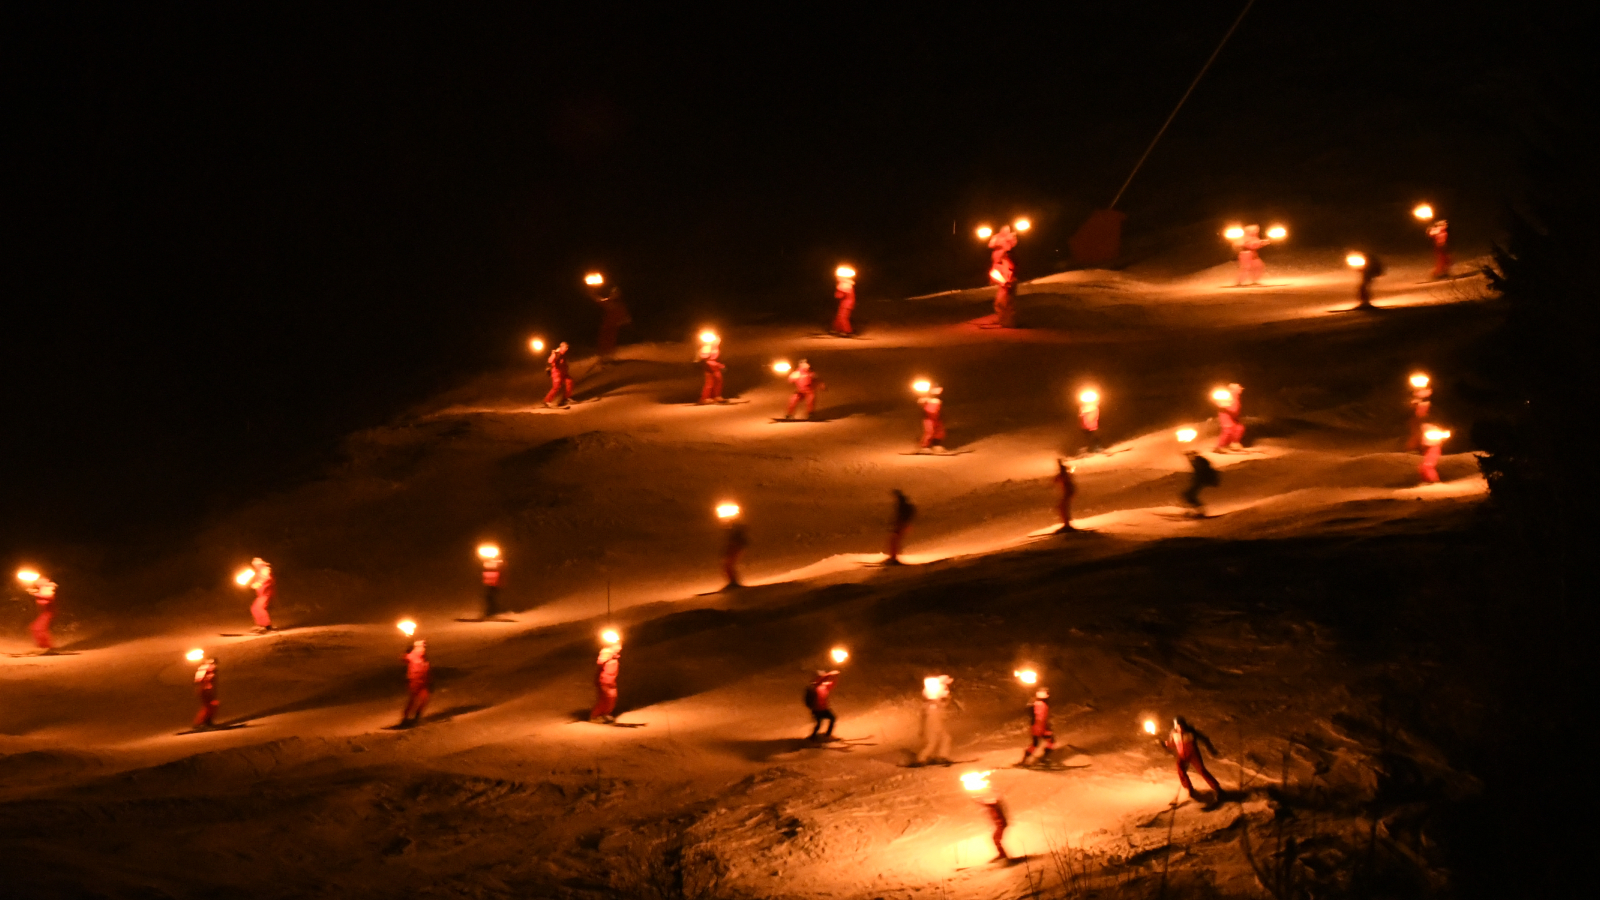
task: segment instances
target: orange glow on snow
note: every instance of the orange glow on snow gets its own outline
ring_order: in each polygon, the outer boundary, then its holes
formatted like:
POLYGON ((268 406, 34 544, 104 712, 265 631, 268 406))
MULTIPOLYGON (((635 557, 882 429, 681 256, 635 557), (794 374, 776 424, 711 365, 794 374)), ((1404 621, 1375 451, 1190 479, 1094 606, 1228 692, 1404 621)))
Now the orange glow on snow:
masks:
POLYGON ((1366 259, 1363 254, 1352 252, 1347 255, 1346 259, 1347 265, 1353 268, 1360 268, 1366 266, 1366 259))
POLYGON ((832 650, 830 654, 832 661, 836 664, 841 664, 848 660, 850 654, 846 649, 839 647, 832 650))
POLYGON ((545 343, 539 338, 536 337, 529 340, 530 350, 535 353, 542 352, 545 348, 545 343))
POLYGON ((1243 238, 1245 233, 1241 226, 1234 225, 1227 227, 1223 233, 1224 237, 1230 240, 1238 240, 1243 238))
POLYGON ((1193 441, 1197 436, 1197 431, 1192 428, 1182 428, 1176 431, 1176 439, 1181 443, 1188 443, 1193 441))
POLYGON ((397 628, 408 637, 414 636, 417 627, 416 623, 410 619, 406 619, 397 623, 397 628))
POLYGON ((1079 396, 1079 402, 1086 404, 1093 404, 1098 402, 1099 396, 1095 390, 1089 389, 1082 392, 1079 396))
POLYGON ((604 276, 600 273, 590 273, 585 276, 584 281, 586 285, 597 286, 604 283, 604 276))
POLYGON ((728 520, 736 517, 741 514, 741 509, 738 504, 729 502, 720 504, 715 508, 715 512, 718 518, 722 520, 728 520))
POLYGON ((1019 218, 1014 222, 1013 227, 1017 232, 1025 232, 1031 229, 1031 222, 1028 218, 1024 217, 1023 218, 1019 218))
POLYGON ((204 649, 192 649, 186 653, 185 658, 191 662, 198 662, 203 660, 205 656, 204 649))
POLYGON ((915 392, 924 394, 930 392, 932 385, 931 381, 924 379, 918 379, 912 383, 911 387, 915 392))
POLYGON ((1287 236, 1287 229, 1281 225, 1274 225, 1268 228, 1267 234, 1268 238, 1274 240, 1284 240, 1287 236))
POLYGON ((1014 675, 1023 683, 1029 685, 1037 684, 1038 678, 1038 674, 1035 670, 1029 669, 1015 670, 1014 675))
POLYGON ((41 577, 40 573, 31 569, 25 568, 18 571, 16 576, 19 581, 26 584, 31 584, 37 582, 41 577))
POLYGON ((990 786, 989 777, 993 770, 987 770, 980 772, 975 771, 963 773, 960 777, 964 788, 969 792, 977 793, 988 790, 990 786))
POLYGON ((976 234, 979 239, 987 239, 991 237, 994 231, 987 225, 981 225, 976 230, 976 234))
POLYGON ((486 560, 499 558, 501 553, 500 549, 496 544, 486 543, 478 546, 477 551, 477 555, 481 558, 486 560))
POLYGON ((856 271, 850 266, 841 265, 835 270, 835 276, 841 279, 854 279, 856 276, 856 271))
POLYGON ((1434 211, 1430 204, 1422 203, 1413 209, 1412 213, 1414 217, 1420 220, 1427 221, 1434 218, 1434 211))
POLYGON ((1410 376, 1409 381, 1410 385, 1414 388, 1424 388, 1429 385, 1430 379, 1428 375, 1421 373, 1417 373, 1410 376))
POLYGON ((772 368, 773 372, 779 375, 784 375, 788 373, 792 370, 792 365, 787 361, 777 361, 772 364, 772 368))
POLYGON ((620 643, 621 637, 618 631, 611 629, 607 629, 602 632, 601 637, 602 641, 608 645, 614 645, 620 643))
POLYGON ((1156 722, 1152 719, 1146 719, 1143 724, 1143 729, 1147 734, 1154 735, 1157 729, 1156 722))

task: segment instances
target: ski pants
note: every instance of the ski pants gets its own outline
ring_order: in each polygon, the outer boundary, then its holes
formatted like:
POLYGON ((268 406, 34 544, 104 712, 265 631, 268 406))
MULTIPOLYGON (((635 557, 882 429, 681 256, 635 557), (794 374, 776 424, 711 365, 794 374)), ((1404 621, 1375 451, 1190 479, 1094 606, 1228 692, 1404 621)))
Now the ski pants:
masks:
POLYGON ((570 403, 573 384, 571 377, 553 377, 552 387, 543 400, 547 404, 555 403, 559 397, 560 403, 565 404, 570 403))
POLYGON ((723 387, 723 365, 719 363, 711 363, 705 370, 703 386, 699 401, 703 403, 722 399, 723 387))
POLYGON ((826 734, 831 736, 836 722, 836 717, 831 709, 812 709, 811 713, 814 719, 814 727, 811 736, 813 737, 822 732, 822 725, 825 719, 827 724, 826 734))
POLYGON ((270 592, 265 593, 258 593, 251 607, 251 615, 256 626, 266 628, 272 625, 269 613, 269 606, 274 594, 270 592))
POLYGON ((1191 757, 1179 757, 1176 763, 1177 773, 1181 786, 1188 792, 1193 793, 1193 787, 1188 774, 1188 768, 1193 765, 1201 777, 1218 796, 1223 792, 1219 784, 1206 768, 1200 755, 1196 753, 1191 757))
POLYGON ((1442 445, 1426 447, 1419 469, 1419 474, 1425 483, 1437 483, 1441 480, 1436 467, 1442 455, 1442 445))
POLYGON ((618 688, 615 682, 596 681, 596 702, 591 711, 591 718, 598 718, 613 715, 618 701, 618 688))
POLYGON ((816 406, 816 390, 797 390, 791 397, 785 411, 785 417, 791 417, 802 399, 806 400, 806 413, 808 418, 813 414, 816 406))
POLYGON ((200 707, 193 722, 194 727, 208 726, 215 725, 214 717, 219 705, 218 701, 214 692, 207 691, 200 694, 200 707))
POLYGON ((408 688, 408 700, 401 719, 405 720, 414 717, 420 719, 431 697, 431 693, 426 683, 409 683, 408 688))

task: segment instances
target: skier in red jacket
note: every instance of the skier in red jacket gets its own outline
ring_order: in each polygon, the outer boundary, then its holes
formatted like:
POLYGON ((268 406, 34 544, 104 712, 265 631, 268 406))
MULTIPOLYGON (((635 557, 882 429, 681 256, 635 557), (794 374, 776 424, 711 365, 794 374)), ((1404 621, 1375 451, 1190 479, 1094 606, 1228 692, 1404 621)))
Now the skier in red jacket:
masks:
POLYGON ((1081 428, 1085 435, 1085 453, 1098 453, 1102 449, 1098 437, 1100 421, 1100 396, 1096 390, 1086 389, 1080 393, 1078 414, 1081 428))
POLYGON ((1242 237, 1235 239, 1234 246, 1238 254, 1238 274, 1235 286, 1257 285, 1264 274, 1264 264, 1259 254, 1259 250, 1271 244, 1270 240, 1260 238, 1260 225, 1251 225, 1244 228, 1242 237))
POLYGON ((37 613, 30 627, 30 632, 37 647, 49 654, 53 653, 53 645, 50 629, 54 614, 54 607, 57 584, 48 578, 34 571, 26 569, 18 573, 18 579, 23 582, 25 591, 34 597, 37 613))
POLYGON ((1012 860, 1002 843, 1009 821, 1003 802, 992 789, 989 782, 989 772, 966 772, 961 777, 963 785, 975 802, 984 809, 994 827, 992 838, 997 854, 992 861, 1008 861, 1012 860))
POLYGON ((1452 261, 1448 248, 1448 224, 1446 220, 1440 219, 1431 224, 1427 230, 1427 234, 1432 240, 1435 261, 1434 266, 1430 274, 1432 280, 1448 279, 1450 274, 1450 268, 1452 261))
POLYGON ((836 269, 836 287, 834 295, 838 303, 835 318, 829 329, 829 333, 844 336, 851 336, 855 334, 851 321, 851 315, 856 303, 855 280, 855 270, 848 266, 841 266, 836 269))
POLYGON ((1004 225, 989 238, 988 246, 991 250, 991 261, 990 280, 998 286, 994 306, 997 324, 1001 327, 1015 327, 1016 265, 1010 254, 1017 245, 1019 238, 1009 225, 1004 225))
POLYGON ((917 401, 923 413, 922 426, 922 437, 918 447, 923 450, 930 450, 937 447, 942 449, 946 434, 942 419, 942 386, 930 385, 917 401))
POLYGON ((1432 392, 1429 376, 1419 373, 1411 376, 1410 381, 1412 392, 1410 402, 1411 412, 1406 449, 1414 452, 1423 448, 1423 431, 1430 413, 1432 392))
POLYGON ((916 515, 916 508, 901 490, 895 488, 892 492, 895 504, 886 556, 885 565, 902 565, 899 555, 902 550, 905 537, 916 515))
POLYGON ((255 599, 250 609, 254 624, 253 633, 262 634, 275 630, 270 618, 269 607, 275 595, 275 580, 271 565, 259 557, 251 560, 250 577, 246 584, 255 591, 255 599))
POLYGON ((216 658, 206 658, 195 672, 194 680, 200 704, 199 710, 193 722, 193 730, 207 730, 217 727, 214 718, 219 705, 217 693, 218 664, 216 658))
POLYGON ((406 663, 408 698, 399 726, 406 727, 419 723, 431 696, 431 665, 427 657, 427 646, 425 640, 416 640, 410 649, 402 658, 406 663))
POLYGON ((484 590, 484 620, 496 617, 500 612, 498 596, 502 573, 503 561, 500 548, 496 545, 487 543, 479 546, 477 550, 481 565, 482 582, 484 590))
POLYGON ((619 288, 607 285, 603 275, 599 273, 589 273, 585 279, 591 298, 600 306, 602 313, 597 348, 601 363, 611 363, 616 347, 620 328, 631 323, 631 318, 622 299, 622 293, 619 288))
POLYGON ((799 403, 804 399, 806 403, 806 417, 810 419, 816 408, 816 392, 825 388, 806 359, 801 359, 797 365, 787 376, 794 390, 784 413, 784 419, 791 419, 799 403))
POLYGON ((1060 495, 1058 503, 1058 508, 1061 524, 1056 533, 1077 531, 1071 523, 1071 508, 1076 489, 1074 476, 1075 468, 1067 465, 1066 461, 1058 458, 1058 470, 1054 480, 1060 488, 1060 495))
POLYGON ((618 679, 622 646, 620 635, 613 631, 607 631, 604 636, 606 642, 602 647, 596 660, 596 702, 590 714, 590 722, 613 724, 616 720, 615 712, 618 696, 618 679))
POLYGON ((805 703, 814 720, 814 727, 807 739, 812 740, 820 737, 831 738, 837 718, 831 709, 830 700, 831 691, 840 674, 838 670, 817 670, 816 676, 808 686, 805 693, 805 703), (822 724, 826 719, 827 725, 826 731, 822 731, 822 724))
POLYGON ((547 408, 556 406, 565 407, 570 405, 573 383, 570 375, 568 357, 569 347, 563 340, 552 352, 547 360, 546 370, 551 378, 551 388, 543 400, 547 408))
POLYGON ((703 405, 712 402, 725 402, 722 392, 724 364, 720 362, 720 337, 713 332, 707 331, 700 335, 701 344, 697 358, 697 362, 704 374, 703 388, 698 403, 703 405))
POLYGON ((1245 433, 1245 427, 1242 420, 1242 386, 1236 383, 1230 383, 1227 388, 1214 391, 1212 397, 1218 408, 1219 436, 1214 452, 1223 452, 1242 449, 1242 439, 1245 433))
POLYGON ((1041 688, 1036 691, 1034 699, 1028 707, 1029 721, 1030 745, 1024 749, 1024 755, 1019 765, 1025 767, 1031 765, 1035 758, 1041 763, 1047 763, 1050 754, 1057 746, 1050 722, 1049 690, 1045 688, 1041 688))
POLYGON ((1214 793, 1214 802, 1222 799, 1223 792, 1218 783, 1205 766, 1199 745, 1203 744, 1213 755, 1217 752, 1209 738, 1203 733, 1192 727, 1182 716, 1174 718, 1173 729, 1168 738, 1161 742, 1162 746, 1175 756, 1179 782, 1192 798, 1197 798, 1188 774, 1189 769, 1192 765, 1214 793))
POLYGON ((1443 445, 1451 436, 1451 432, 1431 424, 1424 424, 1422 438, 1424 452, 1419 468, 1419 473, 1424 483, 1439 483, 1441 479, 1437 471, 1437 464, 1441 458, 1443 445))

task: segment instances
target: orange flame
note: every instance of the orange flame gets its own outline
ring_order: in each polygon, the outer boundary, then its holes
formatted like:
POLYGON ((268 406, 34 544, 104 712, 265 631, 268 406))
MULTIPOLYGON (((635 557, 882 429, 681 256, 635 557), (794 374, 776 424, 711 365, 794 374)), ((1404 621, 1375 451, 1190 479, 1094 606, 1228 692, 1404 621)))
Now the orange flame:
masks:
POLYGON ((856 272, 852 267, 845 265, 841 265, 835 270, 835 276, 841 279, 852 279, 856 277, 856 272))
POLYGON ((730 502, 726 502, 718 505, 715 509, 716 516, 723 521, 737 517, 741 514, 741 509, 738 504, 730 502))
POLYGON ((1154 735, 1157 729, 1156 722, 1152 719, 1146 719, 1143 724, 1143 729, 1147 734, 1154 735))
POLYGON ((1014 675, 1023 683, 1029 685, 1037 684, 1038 679, 1038 673, 1034 670, 1028 669, 1014 671, 1014 675))
POLYGON ((1224 237, 1230 240, 1238 240, 1243 238, 1245 233, 1243 227, 1236 225, 1231 225, 1226 228, 1223 233, 1224 237))
POLYGON ((486 560, 499 558, 501 553, 500 549, 497 545, 490 543, 486 543, 478 546, 476 552, 479 557, 486 560))
POLYGON ((911 387, 915 392, 924 394, 930 392, 932 385, 931 381, 924 379, 918 379, 912 383, 911 387))
POLYGON ((1013 228, 1019 232, 1025 232, 1031 229, 1031 221, 1025 217, 1017 219, 1013 224, 1013 228))
POLYGON ((606 629, 601 634, 602 642, 608 645, 612 645, 620 643, 621 637, 618 631, 614 629, 606 629))
POLYGON ((1409 381, 1410 385, 1414 388, 1424 388, 1428 386, 1430 382, 1430 378, 1427 374, 1421 373, 1417 373, 1410 376, 1409 381))
POLYGON ((1090 389, 1085 389, 1079 396, 1079 402, 1086 404, 1094 404, 1098 402, 1099 398, 1097 391, 1090 389))
POLYGON ((1274 240, 1284 240, 1287 236, 1287 229, 1281 225, 1274 225, 1268 228, 1267 234, 1268 238, 1274 240))
POLYGON ((994 231, 987 225, 981 225, 976 230, 976 234, 979 239, 987 239, 991 237, 994 231))
POLYGON ((234 577, 236 584, 240 586, 248 586, 255 577, 255 572, 253 568, 245 568, 238 571, 234 577))
POLYGON ((38 571, 31 569, 25 568, 18 571, 16 576, 19 581, 26 584, 31 584, 37 582, 42 576, 38 571))
POLYGON ((1347 265, 1353 268, 1361 268, 1365 266, 1367 261, 1363 254, 1356 252, 1352 252, 1347 255, 1346 259, 1347 265))
POLYGON ((1193 441, 1197 436, 1197 431, 1192 428, 1182 428, 1177 430, 1176 435, 1176 439, 1181 443, 1188 443, 1193 441))
POLYGON ((185 658, 191 662, 201 662, 205 657, 205 653, 203 649, 196 648, 191 650, 186 653, 185 658))
POLYGON ((830 653, 830 657, 835 664, 841 664, 848 660, 850 654, 844 647, 836 647, 830 653))
POLYGON ((408 637, 413 636, 417 628, 417 624, 412 620, 406 619, 397 623, 397 628, 408 637))
POLYGON ((1434 219, 1434 209, 1427 203, 1422 203, 1413 209, 1412 213, 1415 218, 1425 221, 1434 219))
POLYGON ((537 353, 542 352, 545 348, 545 343, 539 338, 536 337, 529 340, 529 346, 531 351, 537 353))
POLYGON ((772 369, 774 373, 782 375, 789 373, 792 369, 792 365, 787 361, 777 361, 772 364, 772 369))
POLYGON ((590 273, 585 276, 584 281, 586 285, 597 286, 604 283, 604 276, 600 273, 590 273))
POLYGON ((711 344, 717 342, 719 339, 715 331, 707 329, 698 334, 699 339, 702 344, 711 344))

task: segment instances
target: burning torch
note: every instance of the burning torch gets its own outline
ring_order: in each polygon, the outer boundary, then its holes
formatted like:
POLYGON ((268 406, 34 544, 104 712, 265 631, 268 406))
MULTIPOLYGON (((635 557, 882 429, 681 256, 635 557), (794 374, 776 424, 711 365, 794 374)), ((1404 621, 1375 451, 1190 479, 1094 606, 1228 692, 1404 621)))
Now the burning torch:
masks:
POLYGON ((856 271, 850 266, 846 265, 842 265, 836 268, 835 275, 839 280, 848 281, 852 281, 856 276, 856 271))
POLYGON ((1357 269, 1361 269, 1365 267, 1367 263, 1366 257, 1361 252, 1351 252, 1347 254, 1345 261, 1350 268, 1357 269))
POLYGON ((1216 388, 1211 395, 1211 399, 1220 407, 1224 407, 1230 404, 1233 400, 1233 394, 1227 388, 1216 388))
POLYGON ((1245 235, 1245 231, 1243 227, 1239 225, 1231 225, 1226 227, 1223 233, 1224 238, 1230 241, 1238 241, 1243 239, 1245 235))
POLYGON ((619 632, 612 628, 607 628, 602 631, 600 635, 603 645, 608 646, 619 646, 621 643, 621 636, 619 632))
POLYGON ((1143 731, 1147 734, 1153 736, 1157 735, 1157 725, 1154 717, 1146 717, 1143 722, 1142 727, 1143 731))
POLYGON ((1424 373, 1414 373, 1409 378, 1409 382, 1411 387, 1418 390, 1427 388, 1430 384, 1430 377, 1424 373))
POLYGON ((830 658, 835 665, 841 665, 849 659, 850 653, 843 647, 835 647, 830 652, 830 658))
POLYGON ((1014 671, 1014 675, 1022 684, 1030 687, 1035 686, 1038 682, 1038 672, 1032 668, 1024 668, 1014 671))
POLYGON ((30 586, 38 582, 42 577, 41 573, 36 570, 29 568, 23 568, 17 572, 16 576, 19 582, 30 586))
POLYGON ((780 360, 773 363, 771 368, 774 373, 779 376, 786 376, 792 371, 793 367, 791 363, 786 360, 780 360))
POLYGON ((396 627, 408 638, 412 638, 417 630, 417 624, 412 619, 405 619, 397 623, 396 627))
POLYGON ((913 391, 921 395, 927 395, 932 390, 933 386, 931 380, 924 378, 919 378, 912 383, 911 387, 913 391))
POLYGON ((719 521, 725 523, 729 523, 741 516, 742 511, 740 507, 737 503, 729 502, 725 502, 715 506, 715 514, 719 521))
POLYGON ((588 287, 597 287, 602 286, 605 282, 603 274, 596 272, 592 272, 585 275, 584 282, 588 287))
POLYGON ((1280 224, 1276 224, 1269 227, 1266 233, 1268 238, 1275 241, 1281 241, 1286 239, 1288 233, 1286 227, 1280 224))
POLYGON ((1413 216, 1418 220, 1424 222, 1428 222, 1434 219, 1435 215, 1434 210, 1429 203, 1424 202, 1416 206, 1412 211, 1413 216))
POLYGON ((1025 217, 1020 217, 1013 222, 1013 230, 1019 233, 1028 232, 1031 228, 1031 220, 1025 217))
POLYGON ((540 337, 534 337, 529 340, 530 352, 537 354, 542 353, 546 347, 545 342, 540 337))
POLYGON ((190 662, 198 663, 205 659, 205 650, 197 648, 189 651, 185 654, 185 659, 190 662))
POLYGON ((1176 440, 1180 443, 1186 444, 1194 441, 1197 436, 1197 429, 1185 427, 1177 430, 1175 434, 1176 440))
POLYGON ((993 229, 986 224, 979 226, 976 230, 976 236, 981 240, 988 240, 993 234, 993 229))

